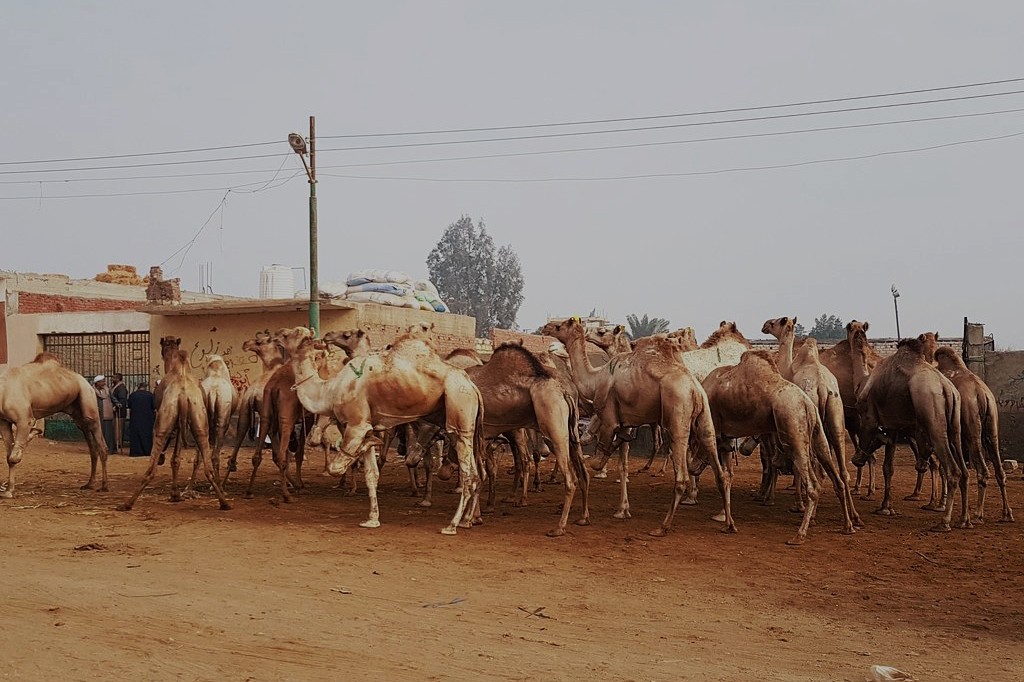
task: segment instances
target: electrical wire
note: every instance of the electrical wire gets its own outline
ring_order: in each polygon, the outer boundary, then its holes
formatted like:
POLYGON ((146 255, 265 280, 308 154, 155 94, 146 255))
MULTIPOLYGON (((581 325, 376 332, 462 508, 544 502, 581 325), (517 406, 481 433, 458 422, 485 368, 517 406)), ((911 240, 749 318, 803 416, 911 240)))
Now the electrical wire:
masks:
POLYGON ((828 158, 781 164, 727 168, 702 171, 656 173, 610 176, 528 178, 442 178, 352 175, 327 173, 321 175, 348 179, 456 183, 512 183, 517 184, 551 182, 590 182, 699 176, 793 168, 805 166, 861 160, 904 154, 916 153, 971 144, 1008 139, 1024 136, 1024 130, 1010 134, 957 141, 922 147, 883 151, 862 155, 828 158))
POLYGON ((114 159, 194 153, 217 151, 281 144, 281 140, 264 142, 186 149, 111 155, 76 157, 53 159, 14 161, 8 161, 0 162, 0 166, 13 165, 21 165, 55 163, 114 159))
POLYGON ((274 189, 288 183, 295 178, 305 174, 303 170, 294 174, 272 186, 253 190, 243 189, 255 185, 265 185, 267 181, 260 181, 227 187, 190 188, 186 189, 106 193, 93 193, 64 195, 30 196, 0 197, 0 201, 39 199, 64 199, 139 196, 182 194, 202 192, 228 191, 236 193, 254 193, 268 189, 274 189))
POLYGON ((337 135, 320 136, 320 139, 342 139, 447 134, 558 127, 614 123, 733 113, 825 104, 926 93, 1022 82, 1024 78, 1006 79, 955 85, 863 95, 776 104, 669 114, 616 118, 583 120, 563 122, 455 129, 337 135))

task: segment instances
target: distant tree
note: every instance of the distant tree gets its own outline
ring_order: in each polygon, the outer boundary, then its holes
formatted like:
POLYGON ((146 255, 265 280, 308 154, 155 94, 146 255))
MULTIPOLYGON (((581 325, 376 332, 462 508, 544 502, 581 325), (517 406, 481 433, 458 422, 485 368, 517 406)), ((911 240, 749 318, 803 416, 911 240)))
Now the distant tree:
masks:
POLYGON ((834 315, 824 314, 816 318, 814 324, 809 333, 810 336, 820 340, 840 340, 846 338, 846 331, 843 323, 840 318, 834 315))
POLYGON ((642 318, 638 318, 636 314, 630 314, 625 317, 630 328, 630 335, 632 339, 637 339, 661 333, 667 333, 670 328, 670 324, 668 320, 663 318, 650 318, 645 313, 642 318))
POLYGON ((428 274, 452 312, 473 316, 476 320, 476 334, 481 337, 494 327, 513 328, 523 299, 524 280, 519 259, 514 250, 507 245, 497 249, 482 220, 475 227, 470 217, 463 215, 445 230, 440 240, 427 257, 428 274))
POLYGON ((800 323, 796 323, 794 330, 796 337, 803 337, 807 336, 806 330, 804 326, 800 323))

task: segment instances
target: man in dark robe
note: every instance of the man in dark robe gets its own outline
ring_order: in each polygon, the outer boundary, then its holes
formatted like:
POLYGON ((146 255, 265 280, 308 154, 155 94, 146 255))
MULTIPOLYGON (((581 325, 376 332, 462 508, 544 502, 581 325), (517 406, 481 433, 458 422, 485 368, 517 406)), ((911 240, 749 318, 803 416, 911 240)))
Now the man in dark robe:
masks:
POLYGON ((149 456, 152 447, 156 410, 154 394, 148 390, 148 384, 140 384, 136 390, 128 397, 130 456, 149 456))

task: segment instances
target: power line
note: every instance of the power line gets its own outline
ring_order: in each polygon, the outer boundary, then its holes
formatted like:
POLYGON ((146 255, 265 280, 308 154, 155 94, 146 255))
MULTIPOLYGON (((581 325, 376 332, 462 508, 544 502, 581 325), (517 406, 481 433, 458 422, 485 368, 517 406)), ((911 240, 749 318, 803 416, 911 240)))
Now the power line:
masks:
POLYGON ((550 182, 589 182, 700 176, 792 168, 813 165, 861 160, 904 154, 916 153, 977 143, 1009 139, 1024 136, 1024 130, 1010 134, 957 141, 922 147, 883 151, 863 155, 828 158, 781 164, 727 168, 702 171, 657 173, 611 176, 530 178, 441 178, 352 175, 321 173, 325 176, 359 180, 381 180, 452 183, 512 183, 516 184, 550 182))
POLYGON ((0 171, 0 175, 30 174, 64 172, 72 172, 134 168, 183 165, 266 158, 277 158, 281 154, 264 154, 260 155, 225 157, 211 159, 189 160, 133 164, 128 164, 58 169, 48 169, 7 171, 0 171))
POLYGON ((319 150, 324 152, 378 150, 385 149, 413 148, 524 140, 544 139, 661 130, 773 120, 883 109, 908 106, 914 106, 1022 94, 1024 90, 1012 91, 900 103, 884 104, 817 111, 706 121, 591 131, 578 131, 529 135, 457 140, 417 143, 407 143, 336 148, 319 150))
POLYGON ((1007 79, 964 84, 845 97, 746 107, 631 117, 583 120, 563 122, 455 129, 357 134, 325 136, 321 139, 342 139, 447 134, 558 127, 614 123, 733 113, 825 104, 926 93, 1022 82, 1024 78, 1007 79))
POLYGON ((322 169, 357 168, 456 161, 522 157, 569 153, 668 146, 710 142, 760 138, 877 127, 924 122, 929 122, 1024 112, 1024 108, 944 116, 907 119, 861 124, 857 124, 735 135, 642 143, 566 148, 561 149, 474 155, 468 156, 402 160, 381 162, 361 163, 321 166, 322 169))
POLYGON ((255 190, 247 190, 243 188, 255 185, 265 185, 267 181, 260 181, 227 187, 187 188, 189 189, 123 192, 107 193, 96 193, 61 195, 0 197, 0 201, 9 200, 26 200, 92 198, 138 196, 183 194, 192 193, 225 191, 239 193, 254 193, 268 189, 274 189, 284 185, 300 175, 304 175, 304 172, 297 172, 275 185, 255 190))
MULTIPOLYGON (((272 168, 262 169, 197 173, 166 174, 150 175, 127 175, 112 177, 91 178, 87 177, 81 178, 64 178, 45 180, 0 180, 0 185, 8 185, 27 184, 31 185, 44 184, 60 184, 80 182, 97 182, 172 179, 237 175, 248 174, 262 174, 275 172, 272 168)), ((280 155, 286 158, 293 155, 293 151, 280 155)))
POLYGON ((131 158, 150 156, 155 156, 218 151, 281 144, 282 140, 272 141, 189 149, 177 150, 171 150, 112 155, 78 157, 38 160, 12 161, 0 162, 0 166, 54 163, 131 158))

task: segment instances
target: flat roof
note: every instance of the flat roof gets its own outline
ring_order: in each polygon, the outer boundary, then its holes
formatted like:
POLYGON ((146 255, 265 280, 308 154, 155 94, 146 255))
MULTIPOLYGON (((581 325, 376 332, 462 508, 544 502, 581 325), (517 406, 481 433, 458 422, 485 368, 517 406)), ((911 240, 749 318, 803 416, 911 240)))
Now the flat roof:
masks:
MULTIPOLYGON (((167 316, 180 315, 225 314, 241 314, 304 311, 308 311, 309 301, 305 299, 235 299, 220 301, 173 304, 152 304, 142 307, 139 311, 155 315, 167 316)), ((334 309, 339 310, 356 309, 360 304, 341 300, 321 300, 320 305, 321 309, 334 309)))

